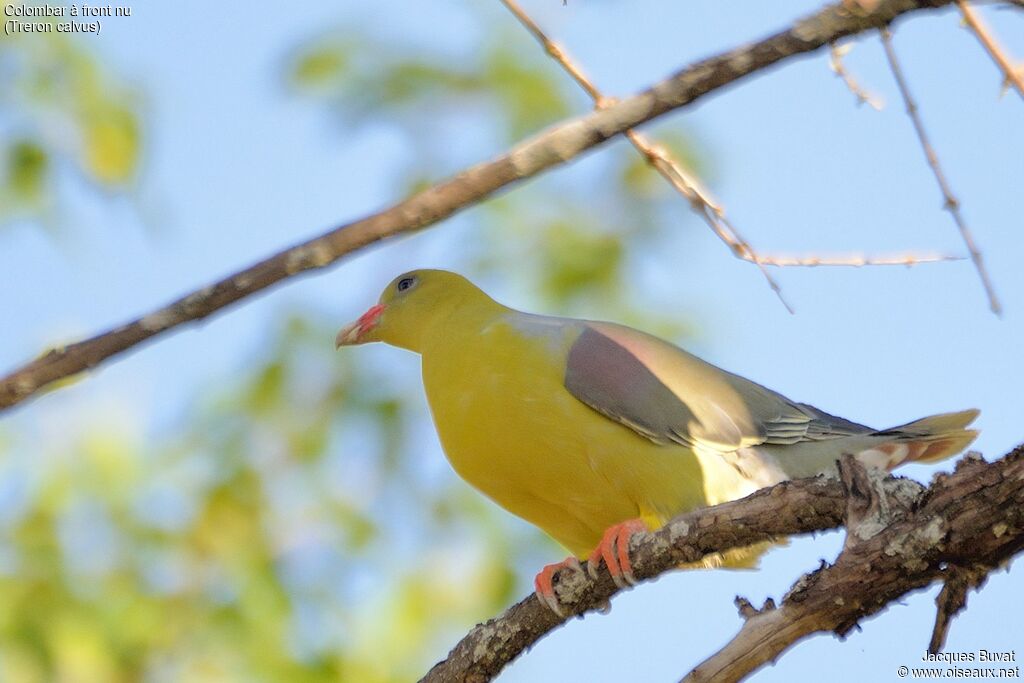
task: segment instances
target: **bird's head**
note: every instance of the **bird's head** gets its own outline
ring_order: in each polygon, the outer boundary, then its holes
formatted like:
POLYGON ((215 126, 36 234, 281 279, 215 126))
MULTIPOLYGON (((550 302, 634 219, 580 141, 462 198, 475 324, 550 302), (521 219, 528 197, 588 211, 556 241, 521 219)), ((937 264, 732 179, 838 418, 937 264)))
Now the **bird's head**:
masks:
POLYGON ((448 271, 423 269, 407 272, 395 278, 383 291, 377 303, 356 320, 341 329, 336 336, 336 347, 380 341, 419 352, 423 335, 433 330, 457 309, 471 302, 494 302, 463 276, 448 271))

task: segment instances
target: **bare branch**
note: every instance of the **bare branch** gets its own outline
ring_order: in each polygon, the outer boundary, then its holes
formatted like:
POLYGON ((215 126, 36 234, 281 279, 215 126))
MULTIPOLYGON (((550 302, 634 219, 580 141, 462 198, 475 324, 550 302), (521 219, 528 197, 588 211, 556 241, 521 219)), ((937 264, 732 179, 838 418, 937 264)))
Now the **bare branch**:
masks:
POLYGON ((574 80, 594 101, 596 106, 601 107, 605 102, 605 98, 592 82, 574 62, 561 46, 550 39, 539 26, 523 9, 515 0, 500 0, 503 4, 530 33, 552 58, 560 64, 574 80))
MULTIPOLYGON (((728 245, 735 256, 742 260, 757 264, 765 272, 763 266, 789 267, 850 266, 854 267, 871 266, 910 266, 927 263, 962 260, 962 257, 942 254, 924 254, 914 253, 876 256, 853 254, 831 256, 811 255, 807 256, 769 255, 755 253, 750 245, 739 233, 720 207, 699 190, 700 184, 695 178, 683 176, 681 167, 667 158, 661 146, 648 144, 645 139, 640 138, 640 144, 636 145, 649 161, 691 204, 703 217, 719 238, 728 245), (693 197, 687 193, 694 188, 696 193, 693 197)), ((629 130, 626 134, 629 139, 640 135, 629 130)), ((774 286, 774 280, 768 278, 769 284, 774 286)))
POLYGON ((807 267, 828 266, 832 267, 897 266, 911 267, 916 265, 928 263, 964 260, 964 257, 941 254, 914 254, 904 254, 873 256, 856 254, 831 256, 812 256, 794 257, 786 256, 758 255, 759 262, 765 265, 783 267, 807 267))
POLYGON ((830 46, 830 57, 829 64, 832 71, 840 78, 855 97, 858 105, 865 104, 879 112, 883 107, 881 98, 865 90, 853 77, 848 71, 843 63, 842 59, 852 48, 852 42, 841 46, 834 44, 830 46))
MULTIPOLYGON (((691 206, 694 211, 703 218, 712 230, 730 249, 737 258, 757 265, 784 306, 792 313, 792 308, 783 297, 779 286, 764 266, 788 267, 911 265, 936 262, 960 260, 960 257, 933 254, 888 256, 842 255, 836 256, 765 256, 756 252, 726 216, 722 207, 712 199, 697 177, 690 174, 664 147, 653 142, 635 130, 625 131, 626 137, 645 158, 691 206)), ((596 107, 608 106, 612 101, 603 94, 562 46, 552 40, 515 0, 500 0, 504 5, 531 34, 544 49, 594 101, 596 107)), ((876 99, 862 90, 844 68, 840 60, 844 49, 832 44, 832 67, 859 99, 876 108, 881 108, 876 99)))
MULTIPOLYGON (((781 288, 764 266, 751 247, 738 233, 725 217, 724 210, 704 193, 696 178, 692 178, 682 165, 674 160, 664 147, 657 146, 640 133, 631 129, 625 132, 626 137, 645 158, 690 204, 692 209, 705 220, 718 237, 729 246, 733 254, 739 258, 756 264, 779 299, 789 312, 793 314, 793 309, 782 295, 781 288)), ((521 7, 515 0, 500 0, 504 5, 576 82, 593 99, 597 109, 612 104, 571 58, 563 48, 549 38, 540 27, 521 7)))
MULTIPOLYGON (((779 537, 834 528, 849 520, 848 542, 834 565, 824 567, 800 579, 778 607, 769 599, 760 611, 744 598, 736 599, 744 623, 736 639, 686 677, 693 681, 735 681, 776 657, 805 636, 822 630, 844 635, 861 619, 881 611, 892 600, 944 578, 947 564, 993 569, 1024 548, 1024 452, 1023 445, 1004 458, 991 464, 967 456, 953 474, 939 476, 927 490, 912 481, 861 470, 851 458, 842 465, 843 482, 822 477, 785 482, 739 500, 679 516, 657 532, 636 535, 629 546, 636 578, 648 579, 714 553, 772 541, 779 537)), ((568 619, 558 617, 531 595, 498 617, 474 628, 421 680, 425 683, 488 681, 536 641, 568 619)), ((598 609, 619 591, 605 571, 592 580, 586 572, 563 571, 556 576, 555 591, 564 612, 571 616, 598 609)))
POLYGON ((942 169, 923 125, 917 105, 910 92, 892 44, 891 34, 887 27, 880 31, 887 59, 906 107, 906 111, 912 122, 928 164, 934 175, 944 199, 944 208, 949 211, 955 222, 981 280, 989 302, 990 309, 997 315, 1001 315, 1001 306, 984 264, 982 255, 961 213, 959 201, 955 197, 942 169))
POLYGON ((978 589, 986 581, 989 569, 985 567, 962 568, 955 565, 950 565, 945 572, 943 587, 936 599, 937 610, 935 623, 932 636, 928 648, 928 653, 935 654, 944 647, 950 626, 955 615, 966 608, 967 594, 970 589, 978 589))
POLYGON ((510 185, 564 163, 616 135, 693 102, 702 97, 789 58, 810 52, 848 36, 885 26, 903 14, 950 5, 955 0, 880 0, 868 11, 852 11, 842 2, 830 5, 774 35, 690 65, 647 90, 589 114, 565 122, 524 141, 493 160, 478 164, 383 211, 338 227, 326 233, 285 250, 139 318, 86 340, 51 350, 0 379, 0 410, 12 407, 59 380, 93 368, 107 360, 174 328, 203 319, 230 305, 299 274, 330 265, 342 257, 381 240, 428 227, 510 185))
POLYGON ((1012 85, 1024 99, 1024 68, 1019 65, 1014 65, 977 13, 966 0, 957 0, 957 4, 965 22, 1003 73, 1004 77, 1004 87, 1008 88, 1012 85))

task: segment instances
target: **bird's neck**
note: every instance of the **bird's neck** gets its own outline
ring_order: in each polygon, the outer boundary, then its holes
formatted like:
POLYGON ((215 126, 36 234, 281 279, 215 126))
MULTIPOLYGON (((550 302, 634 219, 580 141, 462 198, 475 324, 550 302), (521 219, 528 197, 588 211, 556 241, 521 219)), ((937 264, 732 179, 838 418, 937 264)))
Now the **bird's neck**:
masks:
POLYGON ((473 296, 447 302, 445 306, 438 307, 416 325, 406 329, 400 338, 388 339, 388 342, 420 354, 426 353, 430 350, 451 345, 461 345, 467 338, 477 334, 495 320, 511 310, 480 292, 480 296, 473 296))

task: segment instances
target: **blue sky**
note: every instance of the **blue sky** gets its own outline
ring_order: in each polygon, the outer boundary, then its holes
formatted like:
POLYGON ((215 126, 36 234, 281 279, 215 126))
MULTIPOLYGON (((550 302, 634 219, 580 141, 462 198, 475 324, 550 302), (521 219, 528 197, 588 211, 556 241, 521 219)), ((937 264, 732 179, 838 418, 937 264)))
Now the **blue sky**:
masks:
MULTIPOLYGON (((370 25, 378 34, 459 51, 475 29, 460 5, 389 0, 365 5, 180 2, 137 5, 131 19, 109 19, 94 44, 109 64, 145 92, 148 163, 137 199, 101 201, 74 185, 68 190, 65 219, 74 227, 59 241, 28 225, 2 234, 4 334, 0 336, 0 362, 11 367, 50 345, 112 326, 299 240, 389 204, 405 153, 401 138, 383 127, 341 132, 320 108, 288 95, 281 82, 283 61, 294 46, 328 26, 370 25)), ((700 321, 700 336, 687 346, 710 361, 831 412, 883 428, 939 411, 981 408, 978 449, 993 459, 1023 440, 1019 392, 1024 380, 1024 244, 1019 193, 1024 172, 1024 102, 1014 93, 998 98, 1001 77, 973 38, 949 11, 917 16, 896 26, 895 40, 923 116, 1006 308, 1003 318, 992 316, 970 262, 904 268, 775 270, 796 315, 787 314, 752 266, 739 262, 680 205, 678 250, 647 255, 634 276, 652 304, 700 321)), ((845 63, 887 105, 881 112, 858 106, 829 70, 825 53, 792 61, 669 117, 684 124, 711 160, 713 191, 752 244, 766 253, 965 252, 906 119, 877 38, 865 37, 845 63)), ((11 429, 44 430, 83 423, 99 411, 114 411, 143 432, 160 430, 186 410, 197 389, 227 377, 260 345, 272 319, 294 304, 326 311, 343 323, 364 310, 392 274, 418 265, 445 266, 453 226, 443 225, 261 296, 198 327, 140 349, 80 384, 5 417, 11 429)), ((588 675, 594 680, 674 680, 728 639, 740 626, 731 599, 780 597, 799 574, 836 555, 840 535, 798 541, 768 556, 761 571, 677 573, 615 599, 611 615, 576 620, 544 640, 500 678, 507 683, 588 675)), ((771 32, 819 5, 813 2, 557 2, 523 3, 611 95, 632 93, 695 59, 771 32)), ((931 630, 934 589, 865 623, 844 645, 824 636, 802 644, 756 678, 761 681, 814 678, 895 680, 895 668, 921 657, 931 630)), ((1024 593, 1018 572, 994 575, 951 628, 950 651, 1024 649, 1015 630, 996 626, 1017 618, 1024 593)), ((1024 59, 1024 12, 984 10, 1011 53, 1024 59)), ((534 306, 497 276, 489 284, 492 295, 516 307, 534 306)), ((586 175, 595 154, 624 153, 620 141, 552 173, 586 175)), ((501 151, 477 146, 457 150, 469 163, 501 151)), ((412 365, 412 358, 382 347, 370 353, 412 365)), ((909 474, 926 481, 934 468, 915 467, 909 474)))

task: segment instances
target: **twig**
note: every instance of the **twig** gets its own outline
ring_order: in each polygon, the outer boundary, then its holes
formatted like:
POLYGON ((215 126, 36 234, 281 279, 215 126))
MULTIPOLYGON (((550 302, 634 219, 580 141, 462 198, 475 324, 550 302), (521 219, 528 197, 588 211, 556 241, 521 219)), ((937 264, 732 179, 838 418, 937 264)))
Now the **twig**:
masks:
POLYGON ((928 648, 928 653, 935 654, 944 648, 949 629, 953 619, 957 614, 966 608, 968 591, 972 589, 979 589, 984 583, 988 576, 989 568, 983 567, 961 568, 956 565, 951 565, 946 569, 943 587, 936 598, 937 611, 931 639, 928 648))
POLYGON ((880 31, 883 45, 893 75, 905 104, 907 113, 912 122, 928 164, 932 170, 944 199, 944 208, 949 211, 957 226, 980 278, 989 301, 990 310, 997 315, 1001 315, 1001 306, 984 264, 982 255, 960 211, 959 201, 955 197, 941 168, 936 154, 925 131, 916 103, 910 92, 892 44, 891 32, 884 26, 880 31))
POLYGON ((881 98, 867 91, 857 82, 844 66, 842 59, 852 48, 852 42, 842 46, 835 44, 830 45, 830 55, 829 64, 831 69, 844 83, 849 91, 855 96, 858 105, 865 104, 879 112, 883 107, 881 98))
MULTIPOLYGON (((680 166, 663 156, 664 152, 662 146, 646 145, 638 146, 651 163, 694 207, 705 219, 719 238, 728 245, 737 258, 762 266, 792 267, 847 266, 910 266, 927 263, 962 260, 963 257, 941 254, 923 254, 911 253, 893 256, 849 255, 825 256, 816 255, 802 256, 779 255, 774 256, 755 253, 724 214, 723 210, 698 189, 695 195, 688 194, 691 189, 701 187, 695 179, 679 175, 684 172, 680 166)), ((634 131, 627 131, 626 136, 637 135, 634 131)))
POLYGON ((807 267, 828 266, 832 267, 899 266, 911 267, 920 264, 964 260, 964 257, 941 254, 914 254, 883 255, 877 256, 852 254, 827 257, 811 256, 801 257, 758 255, 758 261, 764 265, 782 267, 807 267))
POLYGON ((695 179, 691 178, 679 164, 674 162, 663 147, 651 144, 644 136, 633 130, 628 130, 626 136, 648 161, 682 196, 688 200, 692 208, 702 217, 712 230, 730 249, 737 258, 755 264, 761 272, 772 290, 789 313, 795 312, 783 295, 780 286, 766 269, 766 265, 725 215, 724 210, 699 189, 699 185, 695 179))
POLYGON ((809 53, 837 40, 886 25, 906 13, 947 6, 955 0, 883 0, 870 12, 853 14, 840 4, 827 6, 774 35, 690 65, 644 91, 535 135, 494 159, 472 167, 376 214, 337 227, 326 233, 281 252, 114 329, 58 349, 52 349, 0 379, 0 411, 17 405, 53 383, 97 366, 103 362, 172 329, 204 319, 230 305, 306 271, 326 267, 353 252, 384 239, 425 228, 517 182, 564 163, 616 135, 693 102, 710 93, 789 58, 809 53))
POLYGON ((992 35, 980 17, 966 0, 957 0, 957 4, 965 22, 981 43, 992 59, 1004 74, 1004 88, 1008 88, 1012 85, 1024 99, 1024 79, 1021 74, 1022 67, 1014 65, 1006 55, 998 42, 992 35))

